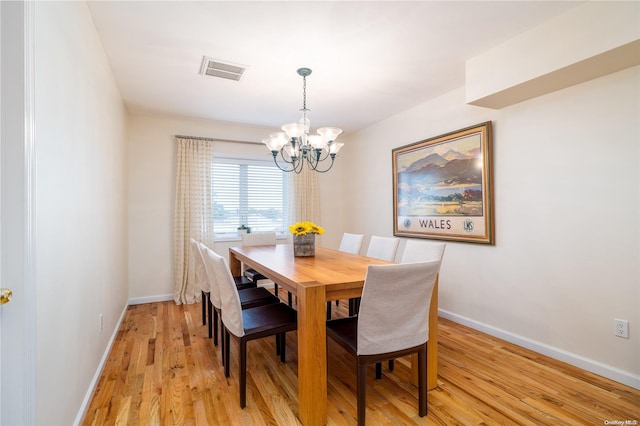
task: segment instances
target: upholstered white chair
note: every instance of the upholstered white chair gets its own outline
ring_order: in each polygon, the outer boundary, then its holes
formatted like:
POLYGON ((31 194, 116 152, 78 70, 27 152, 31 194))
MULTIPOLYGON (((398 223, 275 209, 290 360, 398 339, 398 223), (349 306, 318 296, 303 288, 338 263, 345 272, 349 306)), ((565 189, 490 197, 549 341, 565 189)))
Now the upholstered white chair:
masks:
MULTIPOLYGON (((211 337, 213 328, 213 341, 215 347, 218 343, 218 320, 222 307, 220 288, 216 277, 218 273, 215 269, 220 264, 215 262, 222 257, 203 244, 199 244, 202 254, 210 288, 209 297, 208 313, 209 321, 209 337, 211 337)), ((268 304, 279 303, 279 299, 270 293, 267 289, 260 287, 253 287, 251 288, 238 289, 242 309, 248 309, 259 306, 268 304)), ((234 285, 236 280, 234 278, 234 285)))
POLYGON ((195 274, 195 283, 201 290, 202 314, 202 321, 203 325, 207 325, 207 310, 209 294, 210 291, 209 284, 206 274, 204 262, 200 248, 200 243, 191 237, 190 241, 191 255, 194 260, 195 274))
POLYGON ((366 402, 366 377, 367 365, 414 353, 418 353, 418 363, 419 413, 421 417, 427 415, 427 379, 426 364, 430 303, 435 282, 440 266, 440 260, 425 262, 385 265, 368 265, 358 316, 338 319, 327 322, 327 335, 350 353, 356 355, 357 365, 357 407, 358 425, 365 426, 366 402), (402 307, 397 309, 389 309, 389 307, 402 307))
MULTIPOLYGON (((359 254, 361 249, 364 238, 363 234, 344 233, 338 250, 342 252, 353 254, 359 254)), ((327 302, 327 320, 331 319, 331 302, 327 302)), ((339 300, 335 300, 336 306, 340 305, 339 304, 339 300)))
POLYGON ((285 338, 286 332, 297 330, 297 315, 296 311, 283 303, 277 303, 255 307, 250 309, 242 309, 238 290, 233 284, 233 280, 226 260, 221 257, 213 259, 216 278, 219 284, 222 303, 222 319, 224 332, 223 339, 223 360, 225 368, 225 376, 230 377, 230 337, 232 333, 239 343, 239 400, 241 409, 246 406, 246 382, 247 342, 256 339, 275 335, 279 337, 278 342, 281 363, 285 361, 285 338))
MULTIPOLYGON (((277 241, 275 232, 264 232, 260 233, 248 233, 242 234, 242 245, 245 246, 276 245, 277 241)), ((251 268, 247 268, 243 274, 257 284, 259 280, 263 280, 268 278, 251 268)), ((279 288, 277 283, 274 282, 274 293, 277 297, 279 288)), ((290 292, 288 292, 288 300, 289 306, 292 306, 292 296, 290 292)))
MULTIPOLYGON (((373 235, 370 240, 366 255, 366 256, 383 260, 394 261, 395 259, 400 240, 399 238, 391 237, 384 237, 373 235)), ((359 298, 353 298, 349 300, 349 317, 357 314, 360 301, 359 298)))
MULTIPOLYGON (((267 232, 265 233, 245 233, 241 235, 243 247, 244 246, 275 245, 277 243, 276 236, 276 232, 267 232)), ((248 268, 244 270, 244 275, 250 279, 256 284, 260 280, 268 279, 266 277, 253 269, 248 268)), ((278 294, 277 289, 277 285, 276 283, 275 291, 276 297, 278 294)))
POLYGON ((400 240, 399 238, 391 237, 384 237, 373 235, 370 240, 366 256, 389 261, 394 261, 396 255, 400 240))
POLYGON ((414 239, 407 239, 405 247, 401 259, 401 263, 405 263, 418 262, 438 259, 442 260, 446 245, 445 243, 440 243, 416 240, 414 239))
POLYGON ((364 234, 358 234, 344 233, 339 247, 339 251, 354 254, 359 254, 363 243, 364 238, 364 234))
MULTIPOLYGON (((446 245, 445 243, 423 241, 412 239, 407 239, 401 259, 401 263, 423 262, 433 260, 438 260, 442 261, 446 245)), ((388 363, 388 367, 390 371, 394 371, 394 359, 390 359, 388 363)), ((377 366, 378 370, 381 368, 377 366)))

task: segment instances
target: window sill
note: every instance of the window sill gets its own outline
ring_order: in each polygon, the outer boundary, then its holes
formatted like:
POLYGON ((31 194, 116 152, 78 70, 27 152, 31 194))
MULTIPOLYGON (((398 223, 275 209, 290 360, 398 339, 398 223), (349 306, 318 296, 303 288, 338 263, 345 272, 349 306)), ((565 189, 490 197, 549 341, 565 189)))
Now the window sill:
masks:
MULTIPOLYGON (((226 234, 224 235, 218 235, 214 236, 214 243, 235 242, 241 242, 242 240, 241 236, 238 234, 226 234)), ((280 242, 282 240, 287 240, 289 235, 285 234, 277 234, 276 236, 276 240, 280 242)))

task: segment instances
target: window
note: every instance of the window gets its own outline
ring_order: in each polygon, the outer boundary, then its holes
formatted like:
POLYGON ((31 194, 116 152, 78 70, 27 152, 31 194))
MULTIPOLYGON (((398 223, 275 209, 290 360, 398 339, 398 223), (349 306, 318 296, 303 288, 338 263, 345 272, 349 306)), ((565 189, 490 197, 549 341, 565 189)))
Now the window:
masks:
POLYGON ((228 159, 216 158, 213 163, 213 181, 214 229, 217 237, 234 236, 238 235, 238 227, 244 225, 250 228, 252 232, 274 231, 278 233, 284 233, 288 226, 287 214, 288 212, 286 175, 270 162, 235 159, 228 159))

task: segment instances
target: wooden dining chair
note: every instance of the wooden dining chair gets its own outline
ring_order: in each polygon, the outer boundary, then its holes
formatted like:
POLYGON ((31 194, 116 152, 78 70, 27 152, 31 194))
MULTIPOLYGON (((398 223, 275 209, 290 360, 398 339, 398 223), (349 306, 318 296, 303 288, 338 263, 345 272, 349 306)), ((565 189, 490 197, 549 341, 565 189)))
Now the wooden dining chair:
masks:
POLYGON ((440 267, 440 260, 425 262, 385 265, 369 265, 364 283, 360 309, 358 316, 327 321, 327 335, 355 357, 357 366, 357 409, 358 425, 365 426, 366 402, 366 378, 367 366, 372 363, 378 365, 382 361, 414 353, 418 353, 418 371, 419 415, 423 418, 427 413, 427 374, 426 367, 430 303, 436 278, 440 267))
POLYGON ((366 255, 368 257, 390 261, 394 261, 397 251, 399 245, 400 239, 395 237, 384 237, 373 235, 370 240, 366 255))
MULTIPOLYGON (((214 270, 221 264, 216 261, 222 257, 201 243, 201 250, 210 287, 208 311, 209 321, 209 337, 211 337, 213 328, 213 340, 214 346, 217 346, 218 340, 219 319, 222 307, 220 288, 217 278, 218 271, 214 270)), ((243 309, 248 309, 259 306, 270 304, 278 303, 281 301, 266 289, 262 287, 258 287, 239 289, 236 284, 242 308, 243 309)))
MULTIPOLYGON (((361 249, 364 238, 363 234, 344 233, 338 250, 345 253, 355 254, 359 254, 361 249)), ((330 300, 327 304, 327 320, 331 320, 331 303, 330 300)), ((339 306, 339 300, 335 300, 336 306, 339 306)))
MULTIPOLYGON (((397 250, 399 245, 400 239, 395 237, 384 237, 373 235, 370 240, 366 255, 368 257, 390 261, 395 261, 397 250)), ((349 316, 356 315, 358 312, 360 300, 359 298, 353 298, 349 300, 349 316)))
MULTIPOLYGON (((242 234, 242 245, 245 246, 276 245, 277 241, 275 232, 263 232, 259 233, 248 233, 242 234)), ((269 279, 266 276, 251 268, 247 268, 244 272, 245 276, 257 284, 259 280, 269 279)), ((279 291, 278 283, 274 282, 274 294, 278 297, 278 289, 279 291)), ((292 294, 288 291, 288 302, 289 306, 292 306, 292 294)))
POLYGON ((242 310, 238 289, 233 284, 232 277, 226 259, 219 257, 213 260, 215 264, 216 278, 219 284, 222 303, 222 320, 224 332, 223 357, 226 377, 230 376, 230 337, 232 333, 239 343, 239 401, 241 409, 246 406, 246 379, 247 343, 252 340, 270 336, 278 336, 280 358, 281 362, 285 363, 285 338, 286 332, 297 330, 297 314, 295 310, 283 303, 276 303, 242 310))
MULTIPOLYGON (((409 238, 406 242, 401 259, 401 263, 421 262, 433 260, 438 260, 442 261, 446 245, 445 243, 440 243, 414 240, 409 238)), ((388 362, 388 367, 389 371, 394 371, 394 359, 390 359, 388 362)), ((381 365, 376 365, 378 377, 380 374, 381 365)), ((436 277, 436 283, 438 278, 436 277)))
POLYGON ((354 254, 359 254, 361 249, 364 238, 364 234, 358 234, 344 233, 338 250, 342 252, 354 254))
POLYGON ((408 239, 406 242, 403 253, 401 257, 401 263, 419 262, 433 260, 442 260, 446 246, 446 243, 441 243, 422 241, 412 239, 408 239))

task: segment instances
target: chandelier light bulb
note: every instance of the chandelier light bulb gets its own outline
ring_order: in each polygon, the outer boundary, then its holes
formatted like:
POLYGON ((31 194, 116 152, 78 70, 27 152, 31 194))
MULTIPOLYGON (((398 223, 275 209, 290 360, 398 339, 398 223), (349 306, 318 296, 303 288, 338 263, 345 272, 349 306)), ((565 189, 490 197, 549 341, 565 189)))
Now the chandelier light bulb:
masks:
POLYGON ((317 131, 318 134, 321 135, 325 144, 331 141, 335 141, 340 134, 342 133, 342 129, 334 127, 322 127, 324 128, 319 128, 317 131))
POLYGON ((329 145, 329 150, 330 154, 334 155, 338 153, 343 146, 345 144, 341 143, 338 143, 334 142, 329 145))
POLYGON ((323 143, 323 139, 321 135, 315 134, 317 135, 309 135, 308 138, 308 143, 315 149, 322 149, 324 145, 323 143))
POLYGON ((304 126, 303 126, 298 123, 289 123, 282 126, 281 125, 281 129, 285 131, 289 138, 299 138, 304 132, 304 126))

